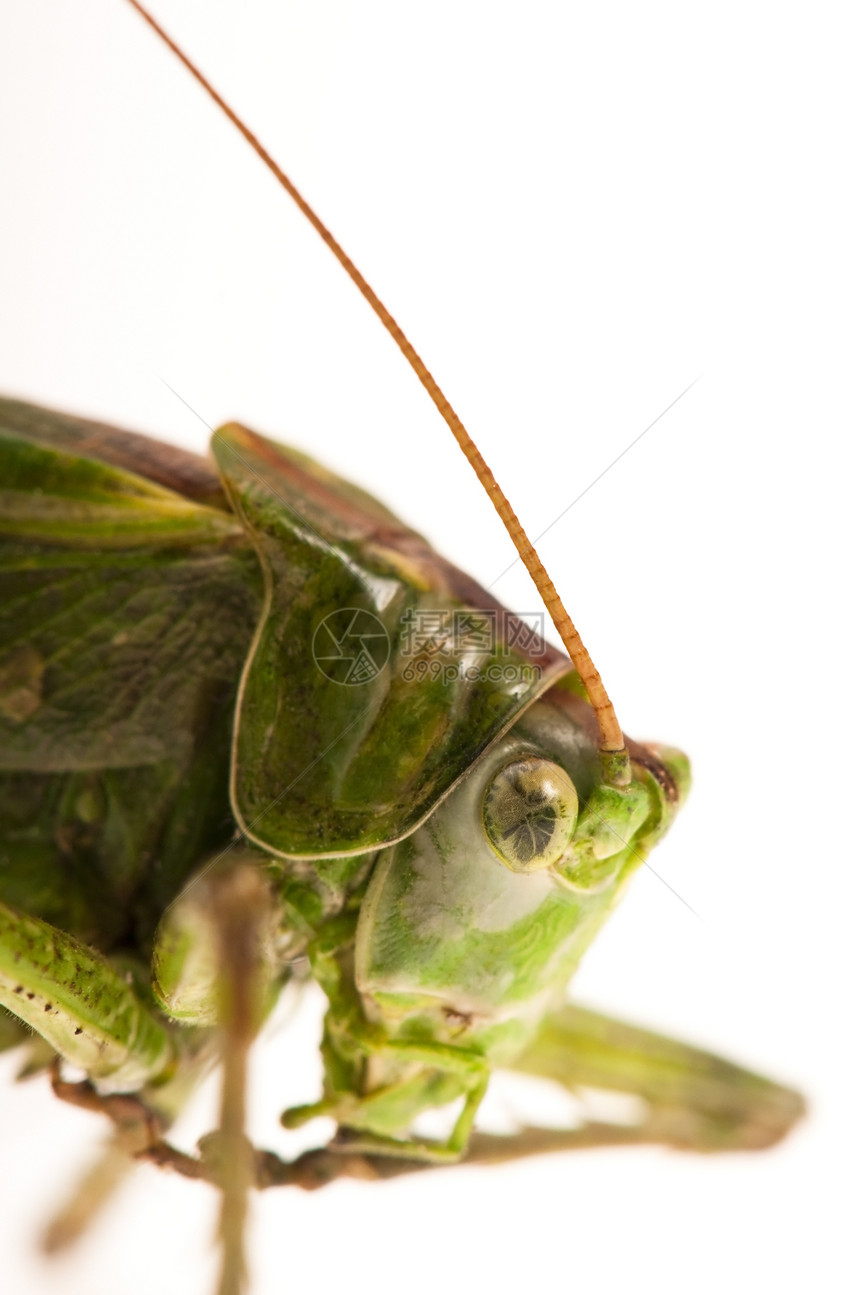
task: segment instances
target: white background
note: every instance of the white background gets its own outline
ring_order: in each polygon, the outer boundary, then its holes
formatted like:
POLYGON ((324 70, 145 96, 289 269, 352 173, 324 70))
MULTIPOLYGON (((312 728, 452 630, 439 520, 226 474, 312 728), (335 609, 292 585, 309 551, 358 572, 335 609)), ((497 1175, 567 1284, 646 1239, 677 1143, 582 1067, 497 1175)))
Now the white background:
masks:
MULTIPOLYGON (((694 758, 695 794, 652 864, 699 916, 644 870, 584 965, 576 986, 582 1000, 693 1040, 797 1085, 810 1099, 810 1118, 785 1146, 767 1155, 701 1159, 654 1151, 594 1153, 489 1171, 462 1170, 376 1187, 346 1183, 309 1198, 281 1191, 258 1202, 253 1232, 254 1292, 372 1290, 661 1292, 856 1290, 856 838, 854 497, 856 493, 858 246, 856 49, 850 5, 493 3, 161 2, 157 12, 251 123, 351 252, 425 357, 534 534, 550 524, 698 374, 701 380, 547 534, 539 547, 632 735, 681 744, 694 758)), ((511 547, 426 398, 345 277, 242 142, 121 0, 6 0, 0 25, 0 390, 203 448, 208 432, 165 383, 211 426, 234 417, 303 448, 376 493, 487 585, 509 564, 511 547)), ((5 1289, 30 1293, 209 1292, 213 1200, 208 1190, 143 1169, 85 1247, 60 1267, 33 1258, 33 1234, 100 1136, 98 1120, 53 1104, 39 1082, 3 1090, 0 1241, 5 1289)), ((275 1116, 287 1101, 314 1094, 312 1019, 259 1060, 253 1134, 281 1148, 275 1116)), ((536 607, 525 578, 511 572, 493 590, 517 611, 536 607)))

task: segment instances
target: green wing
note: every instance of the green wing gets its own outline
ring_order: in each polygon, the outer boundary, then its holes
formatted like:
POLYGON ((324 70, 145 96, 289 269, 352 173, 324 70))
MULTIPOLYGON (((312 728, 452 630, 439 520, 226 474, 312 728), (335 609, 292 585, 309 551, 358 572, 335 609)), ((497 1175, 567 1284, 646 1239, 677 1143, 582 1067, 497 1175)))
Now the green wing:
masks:
POLYGON ((0 768, 49 772, 151 763, 193 743, 202 690, 235 678, 256 617, 246 591, 255 561, 236 520, 225 512, 198 504, 123 469, 51 444, 47 431, 57 440, 64 420, 38 411, 39 421, 29 436, 20 416, 11 428, 0 404, 0 593, 0 768))
MULTIPOLYGON (((237 682, 259 612, 259 566, 241 528, 226 509, 199 503, 108 460, 120 457, 148 468, 155 456, 147 440, 13 402, 0 402, 0 889, 0 896, 103 945, 126 938, 129 920, 149 925, 205 849, 231 834, 226 782, 230 726, 237 682)), ((211 499, 222 498, 215 479, 211 499)))

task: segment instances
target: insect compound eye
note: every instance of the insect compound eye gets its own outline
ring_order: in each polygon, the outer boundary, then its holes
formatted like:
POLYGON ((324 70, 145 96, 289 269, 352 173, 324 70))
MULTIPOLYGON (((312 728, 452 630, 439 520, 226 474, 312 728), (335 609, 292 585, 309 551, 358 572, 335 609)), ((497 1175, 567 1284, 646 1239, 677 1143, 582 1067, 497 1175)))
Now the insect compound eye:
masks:
POLYGON ((483 826, 490 844, 507 867, 516 872, 530 872, 548 868, 558 861, 570 842, 576 825, 578 810, 577 792, 568 774, 558 765, 542 757, 527 755, 514 760, 497 771, 485 790, 483 806, 483 826))

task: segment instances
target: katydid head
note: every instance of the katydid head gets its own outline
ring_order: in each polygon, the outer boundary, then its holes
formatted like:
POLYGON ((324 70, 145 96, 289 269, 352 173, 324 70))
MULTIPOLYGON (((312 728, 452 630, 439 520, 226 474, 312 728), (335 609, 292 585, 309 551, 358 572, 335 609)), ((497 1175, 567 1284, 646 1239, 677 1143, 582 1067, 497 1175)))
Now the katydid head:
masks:
POLYGON ((679 752, 631 746, 632 780, 623 790, 604 783, 590 709, 564 687, 556 687, 538 701, 491 747, 425 823, 407 839, 383 851, 375 867, 359 916, 355 973, 367 1014, 396 1036, 429 1029, 489 1056, 497 1063, 519 1047, 550 1004, 563 991, 578 962, 632 876, 673 819, 687 786, 687 762, 679 752))

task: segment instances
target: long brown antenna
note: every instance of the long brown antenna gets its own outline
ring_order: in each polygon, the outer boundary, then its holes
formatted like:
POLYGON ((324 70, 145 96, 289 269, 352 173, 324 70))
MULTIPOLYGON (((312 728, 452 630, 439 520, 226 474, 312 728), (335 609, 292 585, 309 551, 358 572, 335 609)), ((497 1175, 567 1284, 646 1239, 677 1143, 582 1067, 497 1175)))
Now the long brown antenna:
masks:
MULTIPOLYGON (((601 751, 608 753, 626 753, 623 735, 604 685, 548 574, 507 499, 461 421, 423 361, 396 321, 344 250, 271 155, 193 63, 138 0, 127 0, 188 70, 250 145, 296 204, 344 269, 402 352, 454 436, 500 516, 546 607, 579 674, 599 725, 601 751)), ((610 762, 613 780, 624 782, 629 776, 624 759, 610 762)))

